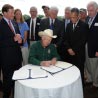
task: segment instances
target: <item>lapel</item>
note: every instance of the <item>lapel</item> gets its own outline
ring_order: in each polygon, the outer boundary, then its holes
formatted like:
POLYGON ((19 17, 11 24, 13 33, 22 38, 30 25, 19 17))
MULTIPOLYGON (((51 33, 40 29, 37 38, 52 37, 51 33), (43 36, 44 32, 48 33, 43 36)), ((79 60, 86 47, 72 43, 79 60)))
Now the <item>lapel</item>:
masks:
POLYGON ((58 19, 56 18, 54 22, 54 28, 58 23, 57 24, 58 20, 58 19))
POLYGON ((9 25, 8 24, 3 17, 3 21, 6 27, 8 27, 10 29, 9 25))
POLYGON ((35 30, 36 33, 36 31, 38 22, 38 18, 36 18, 35 30))
POLYGON ((78 30, 79 30, 80 24, 80 19, 75 27, 74 32, 78 30))
POLYGON ((97 18, 98 18, 98 12, 94 19, 90 27, 91 29, 93 27, 95 23, 97 18))
POLYGON ((9 34, 10 35, 14 35, 14 34, 10 28, 8 24, 5 20, 6 19, 2 19, 3 25, 2 27, 4 28, 2 28, 4 31, 5 32, 9 34), (5 28, 6 28, 7 29, 5 29, 5 28), (6 31, 7 31, 8 32, 6 32, 6 31))
POLYGON ((40 22, 38 18, 36 18, 36 25, 35 29, 40 26, 40 22))
POLYGON ((70 30, 73 34, 74 31, 73 30, 73 24, 74 23, 70 22, 70 30))
POLYGON ((14 22, 16 21, 11 20, 13 21, 11 21, 14 27, 15 32, 17 35, 17 28, 18 24, 16 23, 14 22))
POLYGON ((75 28, 75 30, 79 29, 80 25, 80 20, 79 20, 75 28))
POLYGON ((50 27, 50 18, 46 18, 46 24, 49 29, 50 27))
POLYGON ((36 20, 35 32, 36 33, 37 32, 38 33, 39 32, 40 22, 40 18, 37 17, 36 20))

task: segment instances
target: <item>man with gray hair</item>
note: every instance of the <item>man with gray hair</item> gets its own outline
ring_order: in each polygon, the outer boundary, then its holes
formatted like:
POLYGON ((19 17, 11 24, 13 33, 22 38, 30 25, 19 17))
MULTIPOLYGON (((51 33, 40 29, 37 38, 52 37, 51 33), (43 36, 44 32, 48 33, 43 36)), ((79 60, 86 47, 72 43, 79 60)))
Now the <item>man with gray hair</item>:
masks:
POLYGON ((36 41, 40 39, 40 37, 38 35, 40 23, 40 18, 37 17, 37 12, 38 14, 37 8, 34 6, 30 8, 30 12, 31 18, 27 20, 26 21, 30 29, 29 30, 28 37, 28 41, 29 45, 32 44, 33 41, 36 41))
POLYGON ((53 35, 57 35, 58 37, 52 40, 52 42, 57 48, 59 53, 61 50, 59 49, 62 41, 62 34, 64 31, 64 27, 63 29, 64 25, 63 27, 63 22, 57 18, 58 10, 58 8, 56 7, 51 7, 49 10, 49 18, 42 19, 40 23, 40 31, 42 31, 46 29, 52 29, 53 31, 53 35))
POLYGON ((89 32, 88 39, 87 43, 88 47, 87 46, 88 50, 89 64, 86 64, 87 69, 88 73, 88 78, 87 82, 92 82, 93 84, 93 86, 91 86, 95 89, 98 88, 98 42, 97 44, 98 40, 98 12, 97 14, 98 4, 96 2, 92 1, 93 2, 88 3, 87 7, 88 15, 90 18, 88 22, 89 26, 89 32))
POLYGON ((64 15, 65 13, 64 18, 64 23, 65 27, 64 25, 65 28, 65 32, 66 30, 67 24, 71 22, 70 21, 71 9, 70 7, 67 7, 66 6, 65 11, 64 15))
MULTIPOLYGON (((64 29, 63 38, 65 34, 66 33, 66 29, 67 25, 71 22, 70 17, 71 19, 71 7, 66 7, 64 11, 64 15, 63 22, 64 29)), ((62 41, 61 47, 60 51, 61 49, 61 57, 62 61, 65 61, 66 54, 65 51, 64 41, 62 41)))

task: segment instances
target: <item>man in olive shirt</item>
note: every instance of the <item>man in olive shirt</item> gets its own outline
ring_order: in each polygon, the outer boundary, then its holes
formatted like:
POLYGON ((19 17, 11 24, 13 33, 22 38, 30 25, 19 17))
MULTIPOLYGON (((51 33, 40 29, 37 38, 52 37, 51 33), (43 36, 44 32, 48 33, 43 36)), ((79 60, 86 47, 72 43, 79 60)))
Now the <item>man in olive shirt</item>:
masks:
POLYGON ((41 37, 41 41, 38 41, 31 46, 29 56, 28 62, 31 64, 38 65, 46 66, 55 65, 56 61, 60 59, 60 58, 57 52, 56 48, 52 43, 51 45, 52 38, 56 38, 58 36, 54 35, 53 37, 53 31, 49 29, 46 29, 46 30, 39 32, 39 36, 41 37))

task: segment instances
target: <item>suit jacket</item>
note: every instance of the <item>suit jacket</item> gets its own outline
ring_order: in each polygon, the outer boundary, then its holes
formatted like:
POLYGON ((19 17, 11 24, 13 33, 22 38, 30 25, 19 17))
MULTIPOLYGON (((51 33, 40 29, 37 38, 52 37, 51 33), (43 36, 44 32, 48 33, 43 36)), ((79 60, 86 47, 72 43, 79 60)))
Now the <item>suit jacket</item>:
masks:
MULTIPOLYGON (((20 45, 16 42, 14 41, 14 37, 15 35, 10 28, 7 22, 3 19, 0 21, 0 53, 1 61, 1 65, 20 65, 22 61, 22 57, 20 45)), ((12 23, 14 27, 15 31, 17 34, 21 32, 19 32, 18 24, 17 26, 16 22, 12 21, 12 23)))
MULTIPOLYGON (((58 45, 56 46, 60 46, 62 41, 63 31, 64 33, 64 27, 63 22, 56 18, 54 23, 53 34, 53 35, 57 35, 57 38, 56 38, 52 40, 52 43, 58 45)), ((40 31, 42 31, 46 29, 50 29, 50 22, 49 18, 44 18, 46 19, 42 19, 40 23, 40 31)))
MULTIPOLYGON (((66 32, 66 28, 67 26, 65 23, 66 19, 63 19, 64 31, 65 32, 66 32), (66 27, 64 26, 66 25, 66 27)), ((70 24, 70 21, 69 22, 70 24)), ((67 24, 68 24, 68 23, 67 22, 67 24)))
POLYGON ((93 24, 92 22, 91 26, 89 30, 88 43, 88 55, 90 58, 94 58, 95 57, 95 53, 98 52, 98 42, 97 44, 98 40, 98 12, 94 20, 93 19, 93 24))
POLYGON ((87 40, 87 36, 88 34, 89 28, 87 24, 79 20, 73 32, 73 25, 71 21, 67 26, 66 31, 64 38, 65 36, 64 40, 64 44, 66 49, 66 51, 70 48, 71 48, 75 51, 76 55, 78 55, 84 59, 85 55, 85 44, 87 40))
MULTIPOLYGON (((40 37, 38 35, 40 23, 40 18, 37 17, 36 21, 35 32, 35 41, 40 40, 40 37)), ((27 20, 26 21, 30 29, 30 22, 31 18, 27 20)), ((29 37, 29 30, 28 32, 28 44, 30 40, 29 37)))

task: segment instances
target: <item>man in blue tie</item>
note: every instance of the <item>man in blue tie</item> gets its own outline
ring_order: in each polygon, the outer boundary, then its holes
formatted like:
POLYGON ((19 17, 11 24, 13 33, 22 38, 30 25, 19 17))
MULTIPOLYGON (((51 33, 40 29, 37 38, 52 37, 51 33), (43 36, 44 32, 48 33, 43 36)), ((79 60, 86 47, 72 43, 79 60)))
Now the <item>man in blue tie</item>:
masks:
POLYGON ((54 23, 52 18, 50 21, 50 29, 53 30, 54 28, 54 23))
POLYGON ((62 39, 64 31, 64 26, 62 21, 57 18, 58 10, 58 8, 56 7, 50 7, 49 12, 49 18, 42 19, 40 23, 40 31, 44 31, 46 29, 52 29, 53 31, 53 35, 57 35, 58 37, 52 40, 52 42, 55 46, 56 48, 57 46, 57 49, 60 55, 62 54, 60 54, 61 52, 60 48, 61 46, 62 41, 63 37, 62 39), (52 22, 52 20, 53 20, 53 21, 52 22))
POLYGON ((66 32, 66 28, 68 23, 70 23, 70 21, 71 9, 70 7, 66 7, 65 10, 64 17, 63 21, 64 21, 65 32, 66 32))

